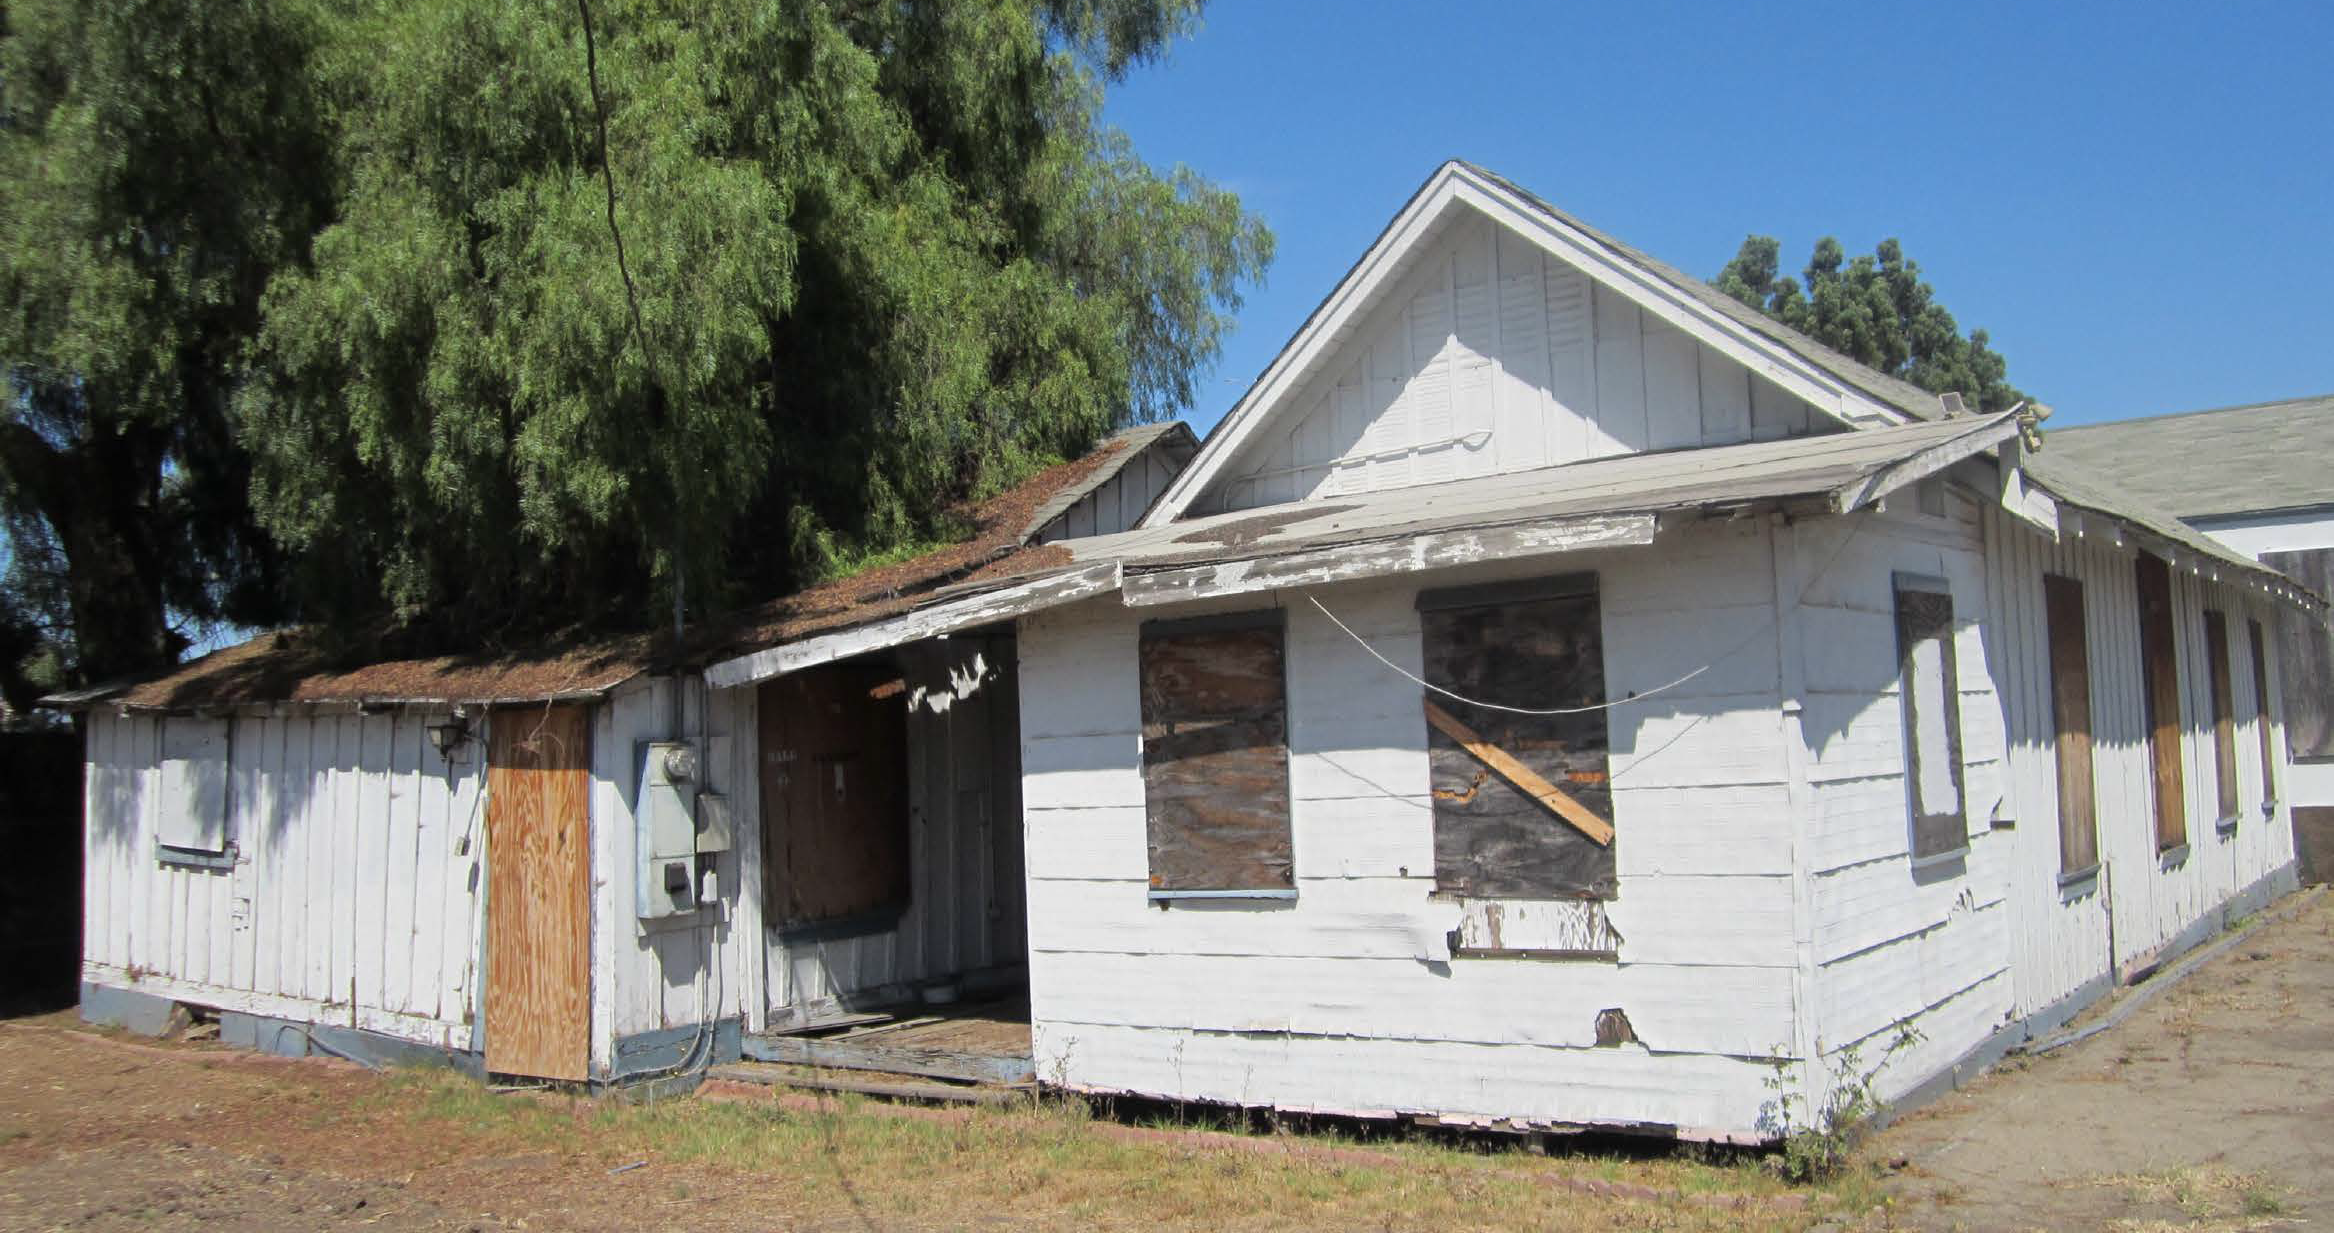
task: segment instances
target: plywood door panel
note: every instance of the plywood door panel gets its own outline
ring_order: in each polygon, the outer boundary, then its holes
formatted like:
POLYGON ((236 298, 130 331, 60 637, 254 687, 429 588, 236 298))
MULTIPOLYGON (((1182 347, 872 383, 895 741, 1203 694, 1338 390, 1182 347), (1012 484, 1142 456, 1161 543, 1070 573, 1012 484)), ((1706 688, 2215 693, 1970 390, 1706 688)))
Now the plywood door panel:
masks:
POLYGON ((487 820, 488 907, 485 1018, 487 1068, 490 1072, 572 1080, 587 1078, 589 1051, 589 870, 590 709, 584 705, 498 711, 491 722, 487 820))
POLYGON ((2054 740, 2057 767, 2061 870, 2070 873, 2097 864, 2090 696, 2090 677, 2083 584, 2076 579, 2053 574, 2044 577, 2054 740))

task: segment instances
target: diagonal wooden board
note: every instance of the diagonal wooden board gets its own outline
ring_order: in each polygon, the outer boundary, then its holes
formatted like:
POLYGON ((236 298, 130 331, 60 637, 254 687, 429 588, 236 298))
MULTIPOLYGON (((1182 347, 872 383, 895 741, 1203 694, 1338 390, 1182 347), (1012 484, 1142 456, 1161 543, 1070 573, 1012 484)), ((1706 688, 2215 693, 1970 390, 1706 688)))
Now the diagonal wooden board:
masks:
POLYGON ((1427 722, 1462 746, 1472 756, 1598 844, 1610 845, 1615 833, 1610 823, 1506 752, 1488 742, 1462 722, 1429 699, 1423 702, 1427 722))

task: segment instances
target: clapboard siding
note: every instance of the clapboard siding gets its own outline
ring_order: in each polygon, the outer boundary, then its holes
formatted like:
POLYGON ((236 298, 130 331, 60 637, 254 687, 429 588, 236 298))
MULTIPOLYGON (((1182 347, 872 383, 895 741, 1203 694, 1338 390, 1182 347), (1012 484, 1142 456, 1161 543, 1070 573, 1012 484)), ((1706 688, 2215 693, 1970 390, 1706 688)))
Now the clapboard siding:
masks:
MULTIPOLYGON (((1943 516, 1922 514, 1917 493, 1903 491, 1872 511, 1803 528, 1795 538, 1805 593, 1790 635, 1799 639, 1808 685, 1802 720, 1810 822, 1803 862, 1814 970, 1815 1033, 1828 1070, 1841 1068, 1840 1050, 1858 1049, 1860 1066, 1874 1065, 1886 1048, 1870 1039, 1902 1021, 1929 1037, 1955 1036, 1964 1020, 1998 1025, 2010 1009, 2009 897, 2017 860, 2015 832, 1994 825, 2008 819, 2004 744, 1994 660, 1989 654, 1988 575, 1979 507, 1969 492, 1946 490, 1943 516), (1897 573, 1943 578, 1951 591, 1967 846, 1957 854, 1914 865, 1907 793, 1894 590, 1897 573)), ((1889 1072, 1910 1082, 1927 1076, 1898 1065, 1889 1072)), ((1948 1058, 1976 1043, 1956 1037, 1948 1058)))
POLYGON ((471 741, 449 767, 423 732, 445 714, 409 708, 372 716, 302 708, 240 714, 229 722, 227 835, 235 856, 227 869, 194 868, 158 860, 161 728, 171 719, 95 711, 88 718, 84 978, 223 1009, 359 1027, 444 1047, 474 1049, 483 745, 471 741))
POLYGON ((1196 508, 1220 511, 1543 467, 1618 454, 1768 439, 1839 427, 1807 404, 1523 238, 1470 212, 1447 228, 1413 269, 1293 398, 1288 415, 1246 446, 1196 508))
POLYGON ((1380 1107, 1577 1120, 1653 1120, 1750 1132, 1769 1071, 1737 1060, 1788 1048, 1794 1034, 1793 884, 1768 530, 1752 521, 1681 528, 1651 551, 1582 554, 1248 599, 1286 608, 1291 811, 1297 890, 1294 902, 1186 901, 1162 910, 1148 899, 1135 649, 1141 615, 1106 603, 1026 617, 1020 637, 1032 1006, 1041 1045, 1040 1074, 1079 1087, 1358 1111, 1380 1107), (1598 572, 1609 693, 1647 695, 1608 711, 1620 893, 1607 912, 1621 941, 1619 963, 1450 958, 1461 905, 1434 897, 1433 824, 1421 689, 1398 672, 1421 673, 1418 587, 1586 570, 1598 572), (1594 1049, 1596 1013, 1616 1006, 1628 1014, 1643 1044, 1594 1049), (1285 1074, 1237 1079, 1260 1049, 1280 1055, 1285 1074), (1487 1105, 1485 1075, 1511 1077, 1516 1092, 1487 1105), (1166 1052, 1183 1059, 1180 1078, 1158 1067, 1166 1052))

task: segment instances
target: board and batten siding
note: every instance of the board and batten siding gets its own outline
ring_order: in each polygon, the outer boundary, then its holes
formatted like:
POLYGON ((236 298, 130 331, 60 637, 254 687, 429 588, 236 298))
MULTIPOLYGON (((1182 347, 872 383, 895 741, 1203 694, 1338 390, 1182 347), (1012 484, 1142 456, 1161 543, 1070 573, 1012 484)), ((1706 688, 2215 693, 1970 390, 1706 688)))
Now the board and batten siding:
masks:
POLYGON ((642 677, 621 687, 595 710, 592 747, 593 919, 593 1070, 609 1074, 625 1041, 731 1018, 749 1018, 757 988, 760 836, 753 824, 752 712, 738 713, 734 691, 710 691, 695 677, 642 677), (704 781, 699 789, 726 797, 733 817, 733 849, 714 858, 717 899, 696 913, 658 919, 640 919, 636 901, 638 783, 648 743, 673 740, 697 742, 704 781))
POLYGON ((423 731, 445 713, 406 709, 366 716, 349 709, 300 708, 203 721, 92 711, 86 719, 86 851, 83 979, 174 1000, 281 1019, 349 1026, 447 1049, 476 1049, 484 743, 468 741, 449 767, 423 731), (227 724, 226 834, 233 860, 217 869, 159 860, 164 724, 227 724))
POLYGON ((1332 361, 1299 386, 1282 421, 1242 449, 1195 512, 1216 512, 1538 468, 1619 454, 1768 439, 1842 427, 1800 400, 1519 236, 1470 211, 1461 214, 1335 352, 1332 361))
MULTIPOLYGON (((2290 807, 2266 798, 2247 622, 2273 629, 2280 613, 2266 595, 2176 564, 2173 575, 2175 643, 2178 658, 2187 843, 2168 857, 2158 851, 2146 734, 2134 562, 2138 548, 2110 522, 2062 509, 2060 534, 2048 536, 1994 507, 1985 512, 1992 597, 1990 616, 2020 813, 2014 909, 2018 1011, 2040 1013, 2098 981, 2143 966, 2238 896, 2289 869, 2295 857, 2290 807), (2082 582, 2092 690, 2094 780, 2100 871, 2061 882, 2057 856, 2057 766, 2052 744, 2048 639, 2041 578, 2047 573, 2082 582), (2218 815, 2203 612, 2208 606, 2226 613, 2236 718, 2239 813, 2224 826, 2218 815)), ((2277 647, 2265 646, 2273 724, 2279 723, 2277 647)), ((2287 774, 2282 732, 2272 732, 2278 775, 2287 774)))
POLYGON ((1238 610, 1273 598, 1136 611, 1102 600, 1025 618, 1021 628, 1021 732, 1029 881, 1030 987, 1038 1074, 1067 1086, 1306 1110, 1671 1125, 1710 1135, 1752 1135, 1772 1070, 1762 1059, 1792 1050, 1797 1005, 1791 834, 1773 616, 1775 580, 1764 523, 1686 527, 1650 551, 1583 554, 1285 593, 1288 740, 1296 896, 1293 901, 1185 900, 1163 909, 1148 901, 1137 655, 1141 619, 1238 610), (1316 597, 1384 657, 1418 674, 1422 657, 1417 588, 1586 569, 1599 573, 1609 694, 1618 698, 1674 680, 1730 646, 1708 673, 1609 713, 1619 889, 1608 916, 1620 938, 1618 962, 1450 957, 1461 905, 1436 898, 1427 736, 1420 688, 1381 664, 1305 599, 1316 597), (1596 1020, 1606 1008, 1625 1012, 1639 1042, 1596 1048, 1596 1020))
POLYGON ((1050 543, 1068 539, 1115 534, 1133 528, 1155 500, 1170 485, 1180 469, 1160 442, 1151 442, 1107 480, 1052 519, 1032 538, 1035 543, 1050 543))

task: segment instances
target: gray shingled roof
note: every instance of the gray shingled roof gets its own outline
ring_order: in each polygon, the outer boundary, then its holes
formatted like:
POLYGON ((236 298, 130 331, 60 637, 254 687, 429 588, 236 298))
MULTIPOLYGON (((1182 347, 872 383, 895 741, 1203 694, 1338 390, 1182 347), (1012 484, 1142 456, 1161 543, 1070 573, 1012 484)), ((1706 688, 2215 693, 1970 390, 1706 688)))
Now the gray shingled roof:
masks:
POLYGON ((2334 394, 2047 431, 2044 456, 2072 460, 2118 486, 2189 519, 2334 504, 2334 394))
POLYGON ((1543 214, 1588 236, 1618 259, 1692 297, 1695 301, 1783 348, 1876 401, 1919 419, 1941 419, 1944 413, 1937 396, 1844 355, 1728 296, 1706 281, 1659 260, 1552 205, 1525 188, 1481 166, 1460 160, 1460 165, 1514 193, 1543 214))

